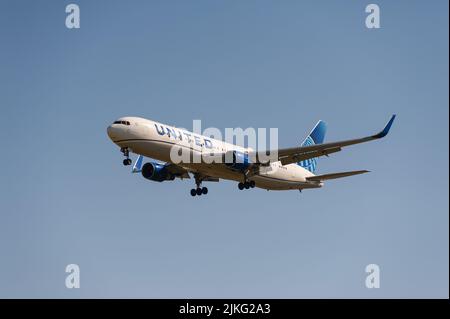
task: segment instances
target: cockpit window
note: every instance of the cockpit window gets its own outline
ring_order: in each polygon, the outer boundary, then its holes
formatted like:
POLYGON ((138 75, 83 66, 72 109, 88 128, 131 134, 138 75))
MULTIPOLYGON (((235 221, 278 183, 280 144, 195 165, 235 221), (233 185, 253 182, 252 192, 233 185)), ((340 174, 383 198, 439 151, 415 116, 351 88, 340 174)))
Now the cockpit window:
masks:
POLYGON ((126 125, 130 125, 130 122, 128 121, 116 121, 112 124, 119 124, 126 125))

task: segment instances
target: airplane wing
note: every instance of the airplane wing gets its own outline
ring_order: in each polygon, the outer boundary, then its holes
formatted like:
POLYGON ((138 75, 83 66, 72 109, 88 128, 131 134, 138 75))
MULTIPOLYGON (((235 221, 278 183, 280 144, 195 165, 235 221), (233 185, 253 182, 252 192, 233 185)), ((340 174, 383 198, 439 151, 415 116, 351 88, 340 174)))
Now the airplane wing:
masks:
MULTIPOLYGON (((396 115, 393 115, 382 131, 374 135, 369 136, 361 138, 328 143, 319 144, 307 146, 290 148, 280 149, 278 151, 278 159, 282 165, 288 165, 286 164, 296 163, 300 161, 318 157, 341 151, 342 148, 346 146, 362 143, 378 139, 385 137, 388 133, 395 119, 396 115)), ((259 158, 258 153, 255 157, 259 158)), ((263 157, 266 154, 261 153, 263 157)))
POLYGON ((132 169, 132 173, 137 173, 141 172, 143 161, 143 156, 141 155, 139 155, 134 164, 132 169))
POLYGON ((168 171, 175 176, 183 179, 184 178, 190 178, 190 176, 187 170, 184 168, 175 164, 174 164, 169 163, 165 166, 168 171))
POLYGON ((320 182, 326 180, 334 179, 351 176, 361 174, 367 173, 370 171, 364 170, 361 170, 357 171, 352 171, 336 173, 326 174, 322 175, 318 175, 310 177, 306 177, 307 181, 316 181, 320 182))
POLYGON ((219 182, 219 178, 208 176, 206 176, 202 178, 202 181, 217 182, 219 182))

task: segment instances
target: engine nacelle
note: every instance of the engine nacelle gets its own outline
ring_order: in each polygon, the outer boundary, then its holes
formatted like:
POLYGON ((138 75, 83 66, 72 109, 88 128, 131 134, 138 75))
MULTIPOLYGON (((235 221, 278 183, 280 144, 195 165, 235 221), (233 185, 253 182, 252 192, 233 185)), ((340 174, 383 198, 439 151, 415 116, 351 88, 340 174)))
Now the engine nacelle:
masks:
POLYGON ((246 170, 246 169, 252 165, 252 164, 249 158, 248 154, 242 152, 236 151, 230 151, 225 155, 225 159, 224 163, 229 167, 235 170, 242 171, 246 170), (229 161, 232 160, 232 162, 229 161))
POLYGON ((175 179, 175 175, 174 177, 167 169, 165 165, 157 163, 151 162, 147 162, 149 163, 144 164, 141 171, 143 177, 150 180, 155 181, 161 182, 167 180, 171 180, 175 179))

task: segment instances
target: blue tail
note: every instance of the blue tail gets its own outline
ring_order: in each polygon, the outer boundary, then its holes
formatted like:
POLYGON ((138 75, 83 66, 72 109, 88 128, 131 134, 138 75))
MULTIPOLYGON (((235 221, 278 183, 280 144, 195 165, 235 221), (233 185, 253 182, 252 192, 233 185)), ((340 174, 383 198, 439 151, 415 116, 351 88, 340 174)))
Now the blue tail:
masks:
MULTIPOLYGON (((307 146, 319 144, 322 144, 324 140, 327 128, 327 127, 326 123, 320 120, 316 125, 311 132, 305 139, 301 145, 302 146, 307 146)), ((300 166, 308 170, 313 173, 315 172, 317 165, 317 158, 311 158, 313 159, 304 160, 297 163, 300 166)))

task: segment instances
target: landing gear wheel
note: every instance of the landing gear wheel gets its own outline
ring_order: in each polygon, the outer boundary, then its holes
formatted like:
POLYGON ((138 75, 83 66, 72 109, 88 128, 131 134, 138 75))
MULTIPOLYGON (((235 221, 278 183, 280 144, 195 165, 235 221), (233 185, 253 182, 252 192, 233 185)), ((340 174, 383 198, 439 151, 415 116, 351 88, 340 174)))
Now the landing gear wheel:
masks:
POLYGON ((202 187, 201 189, 200 187, 196 189, 196 193, 198 196, 202 195, 202 187))
POLYGON ((254 188, 256 184, 255 185, 255 180, 254 182, 253 180, 249 182, 251 188, 254 188))
POLYGON ((247 189, 251 188, 250 187, 250 183, 249 182, 245 182, 244 184, 244 188, 247 189))
POLYGON ((129 149, 127 148, 121 148, 121 151, 126 158, 123 161, 123 165, 128 166, 129 164, 130 166, 132 162, 130 158, 129 157, 129 149))
POLYGON ((208 192, 208 188, 207 187, 203 187, 202 190, 202 194, 206 195, 208 192))
POLYGON ((244 188, 244 183, 240 182, 239 184, 238 182, 238 188, 241 190, 245 189, 244 188))
POLYGON ((196 189, 191 189, 190 193, 192 197, 193 196, 196 196, 197 192, 196 194, 196 189))

